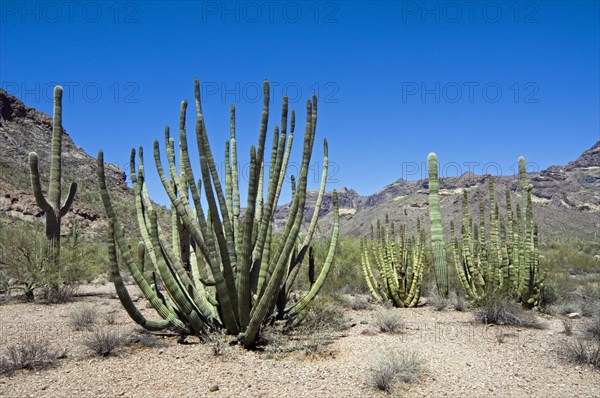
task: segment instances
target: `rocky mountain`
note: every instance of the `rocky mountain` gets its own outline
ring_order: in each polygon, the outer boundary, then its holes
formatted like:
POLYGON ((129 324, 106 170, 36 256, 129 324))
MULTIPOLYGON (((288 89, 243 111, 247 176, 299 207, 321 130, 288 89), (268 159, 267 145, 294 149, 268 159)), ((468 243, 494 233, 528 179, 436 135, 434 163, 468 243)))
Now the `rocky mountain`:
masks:
MULTIPOLYGON (((540 237, 545 240, 568 240, 577 238, 589 240, 598 240, 600 232, 600 140, 574 161, 570 162, 565 166, 552 166, 540 172, 528 173, 528 178, 533 187, 534 212, 540 231, 540 237)), ((342 233, 361 237, 369 232, 371 223, 388 215, 394 222, 410 224, 414 227, 416 218, 420 217, 424 224, 428 226, 428 180, 410 181, 399 179, 370 196, 361 196, 351 189, 344 188, 339 191, 340 204, 343 217, 341 225, 342 233)), ((469 194, 472 215, 478 214, 478 204, 480 200, 488 200, 488 188, 487 177, 466 173, 458 178, 440 178, 441 209, 445 230, 449 232, 450 219, 460 226, 462 191, 466 189, 469 194)), ((513 206, 518 190, 517 176, 494 177, 496 197, 499 201, 501 210, 504 208, 505 187, 508 186, 513 193, 513 206)), ((326 224, 331 219, 332 203, 330 194, 325 200, 320 212, 324 218, 322 224, 326 224)), ((308 213, 316 200, 316 192, 311 192, 308 199, 309 206, 308 213)))
MULTIPOLYGON (((533 186, 534 209, 542 240, 566 240, 578 238, 597 241, 600 228, 600 140, 578 158, 564 166, 553 166, 543 171, 527 175, 533 186)), ((36 205, 31 193, 27 160, 28 153, 33 150, 39 154, 42 176, 48 177, 50 156, 51 117, 26 106, 16 98, 0 90, 0 218, 18 218, 30 221, 41 220, 43 214, 36 205)), ((368 196, 362 196, 350 188, 341 188, 338 193, 342 219, 341 228, 344 235, 362 236, 369 232, 371 223, 388 215, 394 222, 407 223, 414 228, 415 221, 419 216, 426 227, 428 223, 428 209, 427 180, 411 181, 399 179, 368 196)), ((63 176, 65 185, 75 180, 80 184, 77 199, 65 220, 67 227, 76 219, 78 225, 92 235, 99 233, 105 224, 104 214, 96 187, 96 160, 77 146, 66 133, 63 139, 63 176)), ((450 220, 460 223, 461 195, 464 188, 469 192, 473 215, 478 209, 477 203, 488 198, 487 176, 465 174, 456 178, 441 178, 440 183, 441 208, 446 231, 450 220)), ((115 165, 108 165, 107 179, 117 206, 123 210, 124 223, 135 231, 131 189, 127 187, 125 173, 115 165)), ((516 176, 495 177, 496 196, 503 208, 505 186, 509 187, 516 197, 518 184, 516 176)), ((320 213, 320 230, 325 234, 331 223, 333 206, 331 194, 326 194, 320 213)), ((312 215, 317 193, 311 190, 308 194, 305 217, 308 221, 312 215)), ((275 219, 277 225, 283 225, 289 204, 277 207, 275 219)))
MULTIPOLYGON (((51 155, 52 118, 32 108, 25 106, 20 100, 0 89, 0 217, 30 221, 43 220, 43 213, 36 204, 32 194, 29 176, 28 155, 32 150, 38 153, 43 188, 47 190, 51 155)), ((97 235, 105 224, 104 214, 97 189, 96 176, 96 160, 75 144, 65 130, 62 141, 63 177, 64 196, 69 184, 73 181, 78 182, 78 190, 75 202, 63 221, 63 233, 67 233, 75 220, 80 228, 91 235, 97 235)), ((131 190, 127 188, 124 171, 115 165, 109 164, 106 168, 107 185, 111 187, 113 195, 118 203, 130 209, 128 214, 132 214, 133 207, 127 204, 133 196, 131 190)))

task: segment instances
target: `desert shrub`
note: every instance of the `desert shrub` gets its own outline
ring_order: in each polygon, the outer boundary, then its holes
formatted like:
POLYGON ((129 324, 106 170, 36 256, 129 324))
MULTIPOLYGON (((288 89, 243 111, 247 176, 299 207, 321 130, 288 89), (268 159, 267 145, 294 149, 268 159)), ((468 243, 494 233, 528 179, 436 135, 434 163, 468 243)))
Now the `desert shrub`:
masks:
POLYGON ((533 328, 542 328, 543 326, 532 313, 527 311, 508 297, 503 295, 499 296, 491 295, 484 298, 477 303, 474 312, 475 319, 483 323, 488 324, 508 325, 533 328))
MULTIPOLYGON (((359 239, 352 237, 339 237, 334 267, 332 267, 323 287, 323 293, 343 292, 349 294, 369 294, 368 290, 364 282, 364 277, 362 273, 360 265, 361 251, 359 239)), ((317 262, 323 263, 328 247, 324 241, 322 251, 317 248, 316 253, 317 262)))
POLYGON ((457 293, 452 295, 451 294, 450 300, 456 312, 457 311, 462 311, 468 308, 469 304, 466 300, 464 296, 461 294, 457 293))
POLYGON ((64 355, 51 347, 47 340, 43 339, 32 339, 25 340, 18 344, 8 346, 0 357, 0 373, 10 373, 19 369, 24 369, 37 370, 46 368, 54 365, 57 360, 64 355))
POLYGON ((592 320, 586 325, 585 330, 585 335, 587 339, 598 342, 600 345, 600 316, 596 316, 592 318, 592 320))
POLYGON ((375 321, 375 325, 381 332, 386 333, 400 333, 403 328, 403 323, 400 316, 396 311, 392 310, 386 310, 380 312, 377 317, 375 321))
POLYGON ((545 309, 557 303, 560 299, 558 290, 555 283, 551 282, 546 282, 542 288, 539 301, 539 305, 541 309, 545 309))
POLYGON ((300 325, 299 329, 304 332, 311 331, 334 330, 343 330, 349 327, 347 318, 344 315, 338 302, 330 296, 321 294, 309 305, 306 313, 300 325))
POLYGON ((565 360, 572 363, 580 365, 590 365, 597 369, 600 369, 600 343, 593 341, 586 341, 578 338, 571 341, 565 342, 561 350, 565 360))
POLYGON ((86 306, 81 306, 72 311, 70 315, 71 322, 75 329, 79 331, 90 329, 96 322, 97 318, 97 313, 95 309, 88 305, 84 305, 86 306))
POLYGON ((41 288, 43 292, 43 299, 48 303, 60 303, 71 301, 76 291, 76 284, 82 281, 89 281, 99 274, 105 267, 107 254, 103 244, 86 241, 74 233, 67 237, 61 239, 60 264, 58 269, 54 266, 45 234, 40 224, 34 223, 0 221, 0 270, 7 281, 11 279, 19 281, 17 285, 29 300, 34 300, 34 291, 41 288))
POLYGON ((414 352, 408 352, 402 351, 398 352, 388 353, 377 359, 372 369, 371 380, 374 386, 378 389, 389 392, 397 381, 411 383, 416 382, 423 373, 423 360, 414 352))
POLYGON ((541 246, 540 251, 544 259, 545 263, 552 265, 555 269, 566 270, 572 275, 579 275, 598 272, 598 262, 594 257, 600 253, 600 243, 591 241, 584 241, 578 239, 566 242, 552 242, 541 246))
POLYGON ((61 284, 57 286, 53 287, 47 286, 43 288, 43 298, 45 303, 50 304, 60 304, 65 303, 72 302, 76 296, 79 290, 79 285, 75 283, 69 284, 61 284))
POLYGON ((567 319, 563 319, 562 322, 564 333, 565 335, 570 336, 573 334, 573 330, 571 321, 567 319))
POLYGON ((432 290, 428 296, 429 302, 436 311, 442 311, 448 307, 450 305, 451 301, 447 298, 442 296, 437 293, 437 290, 432 290))
POLYGON ((116 331, 109 328, 96 328, 93 332, 87 335, 83 342, 85 346, 98 355, 103 356, 109 356, 115 349, 128 343, 127 339, 123 335, 116 331))
POLYGON ((350 299, 349 304, 350 308, 354 310, 365 310, 370 308, 370 304, 368 300, 364 297, 362 296, 357 296, 359 297, 354 297, 350 299))
POLYGON ((116 322, 117 317, 116 312, 117 311, 110 311, 106 313, 105 312, 104 318, 105 322, 110 325, 114 325, 116 322))

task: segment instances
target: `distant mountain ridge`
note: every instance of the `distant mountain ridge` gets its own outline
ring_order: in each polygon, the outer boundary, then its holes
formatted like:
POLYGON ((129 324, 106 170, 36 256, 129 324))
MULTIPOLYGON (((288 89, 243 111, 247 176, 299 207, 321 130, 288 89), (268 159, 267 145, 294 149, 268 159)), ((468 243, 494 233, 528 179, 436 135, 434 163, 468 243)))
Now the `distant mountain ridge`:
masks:
MULTIPOLYGON (((549 240, 562 240, 576 238, 596 240, 600 231, 600 141, 597 141, 593 146, 582 153, 580 157, 564 166, 552 166, 542 171, 528 174, 528 178, 533 187, 534 210, 542 239, 549 240)), ((393 221, 415 225, 416 218, 420 217, 424 225, 428 225, 428 179, 413 181, 398 179, 370 196, 361 196, 353 189, 343 188, 338 192, 343 219, 341 225, 342 233, 361 237, 370 231, 370 224, 378 219, 383 220, 387 213, 393 221)), ((440 190, 442 213, 446 232, 449 232, 449 224, 451 219, 460 225, 462 191, 466 189, 469 193, 472 214, 474 215, 479 200, 487 200, 488 194, 487 177, 465 172, 461 177, 440 178, 440 190)), ((494 177, 496 198, 500 201, 500 207, 504 208, 505 187, 508 186, 515 195, 518 188, 517 176, 494 177)), ((333 208, 329 193, 319 213, 326 221, 333 208)), ((311 191, 307 200, 307 213, 312 214, 311 210, 316 200, 316 192, 311 191)))
MULTIPOLYGON (((564 166, 552 166, 543 171, 527 174, 533 186, 534 209, 542 240, 560 240, 578 238, 590 240, 597 239, 600 228, 600 140, 582 153, 580 157, 564 166)), ((24 105, 20 100, 0 89, 0 217, 18 218, 30 221, 41 220, 42 213, 36 205, 31 193, 27 156, 31 150, 39 154, 42 176, 47 179, 50 159, 51 117, 24 105)), ((338 189, 342 234, 361 236, 367 234, 372 223, 388 214, 392 220, 414 226, 416 218, 420 217, 424 225, 428 226, 428 180, 409 181, 398 179, 371 195, 362 196, 350 188, 338 189)), ((101 233, 106 223, 96 186, 96 160, 75 144, 66 132, 63 138, 63 178, 66 184, 76 179, 80 187, 75 203, 64 221, 68 226, 75 218, 82 228, 93 234, 101 233)), ((473 204, 472 209, 474 215, 477 202, 488 197, 487 177, 468 173, 459 177, 439 179, 442 214, 446 232, 451 219, 460 224, 460 205, 462 189, 467 189, 473 204)), ((116 165, 107 165, 107 181, 128 230, 136 230, 135 223, 132 190, 127 187, 125 172, 116 165)), ((331 192, 324 197, 320 215, 320 230, 325 234, 331 223, 333 206, 331 192)), ((497 198, 503 208, 505 185, 513 191, 518 190, 515 176, 495 177, 497 198)), ((282 204, 275 210, 275 224, 282 227, 290 204, 282 204)), ((308 191, 305 217, 308 221, 312 215, 317 191, 308 191)))

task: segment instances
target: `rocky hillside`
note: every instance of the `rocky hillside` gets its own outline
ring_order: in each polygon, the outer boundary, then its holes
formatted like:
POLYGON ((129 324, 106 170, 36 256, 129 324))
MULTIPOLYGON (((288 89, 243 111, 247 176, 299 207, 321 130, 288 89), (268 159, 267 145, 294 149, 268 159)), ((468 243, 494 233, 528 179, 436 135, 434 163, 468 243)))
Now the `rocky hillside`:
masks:
MULTIPOLYGON (((47 189, 50 164, 52 125, 51 117, 25 105, 19 100, 0 89, 0 217, 21 219, 27 221, 43 220, 43 213, 36 204, 32 194, 29 177, 28 154, 32 150, 38 153, 43 188, 47 189)), ((63 222, 63 233, 67 233, 74 220, 81 229, 92 235, 98 235, 106 223, 103 220, 103 211, 96 186, 96 160, 75 144, 65 130, 62 142, 63 164, 63 184, 64 196, 69 184, 73 181, 78 182, 78 190, 75 202, 63 222)), ((131 190, 127 188, 124 171, 115 165, 107 165, 106 169, 107 183, 112 189, 113 196, 119 206, 130 208, 127 213, 131 214, 132 209, 128 204, 132 195, 131 190)))
MULTIPOLYGON (((528 174, 533 187, 535 211, 543 240, 565 240, 577 238, 597 241, 600 228, 600 140, 577 159, 564 166, 553 166, 541 172, 528 174)), ((31 193, 27 160, 28 152, 34 150, 39 154, 42 176, 48 177, 50 155, 51 117, 26 106, 16 98, 0 90, 0 217, 30 220, 41 220, 43 214, 36 205, 31 193)), ((428 225, 428 207, 427 180, 411 181, 399 179, 370 196, 361 196, 354 190, 345 187, 339 190, 343 234, 361 236, 367 233, 372 222, 388 214, 393 221, 414 225, 418 216, 428 225)), ((96 186, 96 160, 77 146, 66 133, 63 139, 63 177, 66 185, 75 179, 79 184, 79 191, 75 202, 65 221, 67 226, 75 219, 89 234, 97 235, 105 224, 102 208, 96 186)), ((468 174, 455 178, 440 179, 441 206, 446 229, 451 219, 459 221, 462 189, 468 189, 472 203, 487 199, 487 177, 468 174)), ((126 186, 125 172, 115 165, 108 165, 107 170, 108 184, 111 188, 116 205, 131 230, 135 230, 132 203, 132 191, 126 186)), ((516 193, 517 181, 515 176, 497 177, 496 192, 502 207, 505 185, 516 193)), ((326 232, 331 221, 332 199, 330 194, 325 197, 321 212, 321 231, 326 232)), ((308 206, 305 215, 310 220, 317 193, 311 190, 308 194, 308 206)), ((276 223, 282 226, 289 205, 281 205, 276 212, 276 223)))
MULTIPOLYGON (((578 238, 589 240, 598 240, 600 231, 600 140, 577 159, 564 166, 552 166, 540 172, 527 174, 533 188, 534 211, 542 239, 547 240, 568 240, 578 238)), ((395 222, 408 223, 414 227, 416 218, 420 216, 426 226, 428 222, 428 180, 410 181, 399 179, 370 196, 359 196, 355 190, 343 188, 339 192, 342 218, 342 233, 358 236, 367 234, 373 221, 379 219, 383 220, 386 214, 395 222)), ((451 219, 460 224, 462 190, 466 189, 469 193, 472 214, 478 213, 478 201, 487 199, 488 193, 487 177, 471 174, 466 174, 457 178, 440 178, 441 208, 446 231, 449 232, 449 224, 451 219)), ((503 209, 506 185, 517 197, 518 183, 516 176, 495 177, 495 193, 503 209)), ((332 204, 330 194, 325 200, 321 213, 324 218, 324 225, 331 218, 332 204)), ((311 192, 308 204, 312 207, 316 199, 316 192, 311 192)))

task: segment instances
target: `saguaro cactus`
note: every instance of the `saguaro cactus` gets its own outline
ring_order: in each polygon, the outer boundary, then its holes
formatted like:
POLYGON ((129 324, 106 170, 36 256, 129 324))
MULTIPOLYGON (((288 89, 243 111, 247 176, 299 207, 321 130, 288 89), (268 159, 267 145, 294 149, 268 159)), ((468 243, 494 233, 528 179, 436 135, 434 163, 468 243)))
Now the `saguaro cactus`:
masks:
MULTIPOLYGON (((158 141, 154 142, 154 157, 159 176, 172 204, 172 241, 168 244, 157 221, 157 216, 146 190, 142 149, 138 153, 138 172, 135 164, 136 152, 132 149, 131 164, 131 178, 134 189, 138 222, 142 238, 138 251, 138 262, 134 259, 125 241, 125 232, 120 227, 105 184, 103 156, 101 151, 98 158, 98 177, 102 198, 111 226, 110 235, 111 251, 115 242, 132 276, 163 321, 149 321, 136 310, 121 282, 115 255, 111 252, 114 279, 120 299, 134 321, 147 328, 154 329, 170 326, 181 332, 199 335, 223 328, 230 334, 235 334, 244 346, 252 346, 256 342, 261 325, 274 314, 278 299, 285 298, 308 249, 315 229, 327 174, 327 143, 323 144, 325 155, 322 181, 314 214, 305 236, 301 238, 300 233, 305 207, 308 171, 316 129, 317 111, 316 95, 308 101, 303 155, 298 179, 291 177, 292 199, 285 225, 275 245, 273 217, 285 178, 295 127, 295 115, 292 110, 288 133, 288 99, 284 96, 280 126, 275 127, 269 169, 266 169, 265 144, 269 112, 269 84, 265 81, 263 111, 257 147, 251 147, 247 202, 244 217, 240 219, 240 205, 236 140, 235 109, 231 110, 230 139, 225 146, 225 187, 221 182, 208 140, 201 106, 199 81, 195 79, 196 133, 202 179, 195 181, 188 151, 185 122, 187 102, 182 102, 179 131, 179 171, 176 164, 175 145, 166 127, 165 135, 168 170, 163 169, 158 141), (161 293, 157 283, 150 284, 140 270, 152 269, 153 279, 162 281, 167 295, 161 293), (202 187, 209 211, 205 214, 200 196, 202 187)), ((307 305, 318 293, 333 263, 339 230, 338 195, 333 191, 334 219, 330 247, 325 263, 306 296, 297 303, 288 307, 279 305, 279 315, 294 324, 299 322, 307 305)))
POLYGON ((52 252, 53 261, 56 267, 58 267, 60 248, 60 237, 61 219, 69 210, 74 200, 78 186, 75 182, 71 183, 65 203, 61 205, 61 166, 62 136, 63 132, 62 123, 62 87, 56 86, 54 90, 54 108, 52 138, 50 175, 49 180, 49 184, 48 199, 45 198, 41 187, 40 175, 38 165, 38 156, 36 152, 29 153, 29 163, 32 188, 37 205, 46 213, 46 233, 52 252))
POLYGON ((433 261, 434 268, 438 293, 444 297, 448 295, 448 273, 446 257, 446 253, 441 220, 440 206, 438 190, 438 161, 435 153, 428 154, 429 192, 429 209, 431 238, 433 261))

